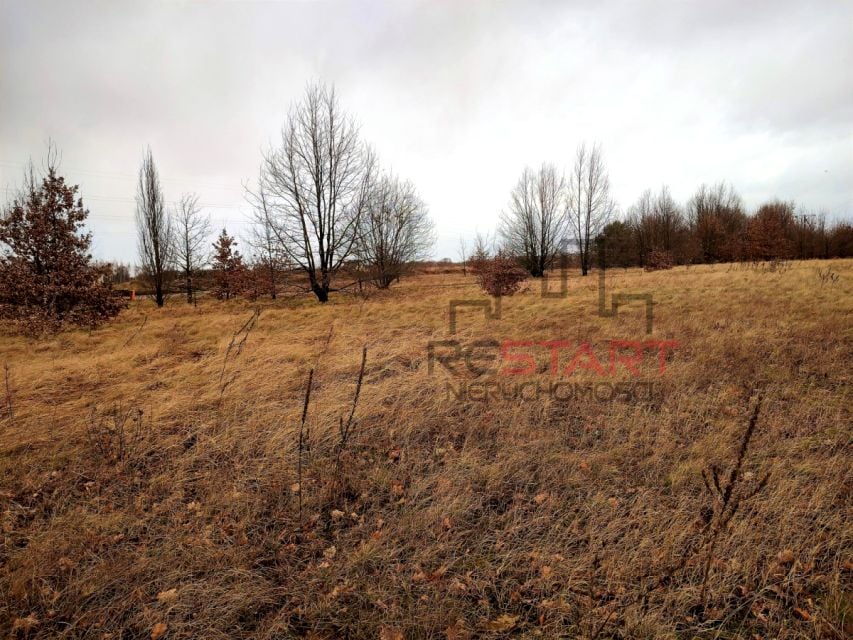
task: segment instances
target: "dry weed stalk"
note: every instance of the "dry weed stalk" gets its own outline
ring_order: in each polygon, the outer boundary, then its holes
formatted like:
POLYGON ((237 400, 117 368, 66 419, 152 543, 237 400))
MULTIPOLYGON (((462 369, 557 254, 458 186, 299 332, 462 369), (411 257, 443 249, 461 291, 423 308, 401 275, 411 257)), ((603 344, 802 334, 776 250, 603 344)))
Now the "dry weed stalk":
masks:
POLYGON ((96 406, 92 407, 90 419, 86 431, 86 437, 90 444, 101 456, 105 461, 118 462, 126 460, 141 440, 142 432, 143 412, 140 408, 124 411, 120 405, 115 405, 111 410, 103 414, 99 414, 96 406))
POLYGON ((721 482, 721 471, 715 464, 701 472, 705 486, 714 501, 713 513, 710 520, 706 542, 707 550, 702 573, 702 586, 700 596, 700 604, 704 608, 706 601, 708 580, 715 550, 721 534, 726 528, 742 503, 748 501, 765 488, 769 478, 769 472, 753 487, 739 495, 734 494, 741 478, 741 471, 747 452, 749 444, 753 436, 761 409, 762 397, 759 395, 743 437, 734 463, 725 481, 721 482))
POLYGON ((817 270, 817 274, 822 286, 828 284, 832 285, 836 284, 839 280, 840 276, 837 272, 833 271, 831 267, 827 267, 826 270, 819 268, 817 270))
POLYGON ((229 357, 233 361, 241 354, 251 332, 256 325, 261 311, 259 306, 253 312, 249 319, 233 334, 226 351, 219 377, 220 395, 220 403, 225 390, 234 380, 235 376, 225 381, 226 368, 229 362, 229 357))
POLYGON ((313 381, 314 369, 309 370, 299 432, 298 436, 297 461, 297 473, 299 520, 302 523, 303 503, 302 491, 303 487, 302 472, 302 454, 307 441, 306 420, 310 401, 310 397, 313 381))
POLYGON ((4 367, 5 390, 7 410, 10 422, 14 422, 14 413, 10 377, 10 370, 8 362, 4 362, 4 367))
POLYGON ((144 315, 141 323, 136 329, 127 339, 122 345, 122 349, 126 348, 136 337, 142 330, 145 326, 148 318, 147 315, 144 315))
POLYGON ((352 428, 353 420, 359 399, 366 365, 367 351, 367 346, 363 346, 361 363, 350 413, 345 422, 342 415, 339 420, 339 441, 335 448, 335 467, 333 479, 333 490, 338 489, 340 482, 341 456, 347 445, 352 432, 352 428))

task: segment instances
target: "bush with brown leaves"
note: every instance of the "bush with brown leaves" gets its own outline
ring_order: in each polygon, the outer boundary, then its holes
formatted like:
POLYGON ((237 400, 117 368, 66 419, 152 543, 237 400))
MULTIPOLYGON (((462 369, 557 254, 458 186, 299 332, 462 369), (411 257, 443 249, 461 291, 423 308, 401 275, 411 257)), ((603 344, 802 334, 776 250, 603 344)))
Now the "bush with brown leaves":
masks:
POLYGON ((520 266, 515 258, 506 254, 498 253, 496 257, 478 260, 474 267, 480 287, 488 294, 495 297, 510 296, 517 292, 527 277, 527 271, 520 266))
POLYGON ((674 264, 674 258, 671 251, 655 250, 649 254, 645 267, 646 271, 664 270, 673 268, 674 264))

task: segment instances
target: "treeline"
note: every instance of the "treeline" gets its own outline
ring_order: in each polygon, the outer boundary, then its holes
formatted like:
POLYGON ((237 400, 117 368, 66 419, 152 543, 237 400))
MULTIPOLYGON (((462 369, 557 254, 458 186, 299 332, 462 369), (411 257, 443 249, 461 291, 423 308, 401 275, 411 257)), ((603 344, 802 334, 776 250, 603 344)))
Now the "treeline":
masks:
MULTIPOLYGON (((166 202, 151 148, 144 153, 138 175, 135 216, 139 264, 136 276, 160 307, 172 293, 182 292, 187 303, 195 303, 200 280, 208 280, 215 298, 277 296, 282 280, 326 303, 331 292, 352 286, 386 288, 406 274, 415 262, 430 256, 435 231, 426 206, 413 184, 381 166, 373 148, 362 139, 356 121, 341 108, 335 90, 319 83, 307 86, 303 99, 293 104, 282 127, 280 141, 263 152, 256 182, 245 193, 252 208, 249 258, 244 258, 226 229, 211 243, 212 224, 194 193, 184 193, 176 205, 166 202), (340 283, 344 273, 354 278, 350 283, 340 283)), ((0 318, 12 319, 30 333, 58 330, 68 325, 94 326, 116 315, 123 306, 111 287, 130 275, 126 266, 97 264, 90 255, 91 235, 85 228, 88 213, 76 186, 67 185, 58 170, 58 152, 51 143, 43 176, 30 165, 24 184, 0 213, 0 318)))
POLYGON ((794 202, 775 200, 762 204, 751 214, 746 211, 740 198, 730 185, 720 183, 711 186, 701 185, 683 207, 671 197, 668 187, 663 187, 657 194, 647 190, 628 210, 624 220, 616 220, 606 224, 597 239, 599 258, 608 266, 658 268, 671 264, 677 264, 843 258, 853 256, 853 224, 839 221, 831 225, 824 214, 799 214, 794 202))
MULTIPOLYGON (((845 257, 853 256, 853 226, 848 222, 829 223, 826 216, 799 213, 794 203, 775 200, 762 204, 753 212, 747 212, 739 195, 729 184, 702 185, 684 205, 677 203, 665 185, 656 194, 647 189, 622 217, 611 194, 610 182, 600 147, 581 144, 577 149, 572 167, 567 174, 560 174, 553 164, 545 163, 537 169, 526 168, 510 194, 509 205, 501 216, 496 236, 491 243, 477 237, 472 255, 481 260, 486 255, 510 256, 532 276, 539 277, 554 267, 558 258, 567 255, 574 259, 585 276, 594 264, 652 269, 666 268, 679 264, 845 257)), ((469 256, 463 238, 460 243, 460 257, 464 265, 469 256)))
MULTIPOLYGON (((235 242, 224 229, 216 243, 210 263, 216 280, 215 295, 224 299, 243 294, 276 296, 279 273, 297 271, 303 277, 291 280, 291 284, 315 295, 319 302, 327 302, 330 293, 342 287, 335 277, 348 267, 358 266, 358 286, 366 282, 383 289, 406 273, 412 263, 429 255, 434 241, 433 225, 426 206, 412 183, 381 167, 374 149, 363 140, 354 119, 342 109, 334 90, 319 83, 308 87, 302 100, 292 106, 280 133, 280 140, 263 152, 256 182, 245 191, 252 210, 251 264, 247 264, 234 246, 235 242)), ((170 275, 177 273, 183 282, 188 303, 194 299, 194 277, 208 262, 204 242, 209 235, 210 221, 200 213, 196 196, 187 193, 175 212, 165 206, 157 170, 150 148, 143 159, 137 192, 137 224, 142 271, 158 306, 163 306, 170 288, 170 275)))
MULTIPOLYGON (((194 193, 184 193, 176 204, 166 202, 151 149, 143 153, 136 190, 137 278, 159 307, 173 294, 180 293, 187 303, 194 303, 201 288, 219 299, 275 297, 283 290, 303 291, 326 303, 332 292, 368 286, 387 289, 432 253, 434 226, 414 184, 381 167, 374 149, 363 140, 355 120, 342 109, 334 89, 318 83, 308 86, 302 99, 293 104, 281 129, 279 140, 262 153, 257 176, 244 191, 251 209, 247 256, 239 252, 237 240, 224 229, 213 242, 212 224, 194 193)), ((585 276, 596 265, 659 269, 678 264, 853 257, 853 226, 848 222, 829 223, 825 216, 800 213, 793 202, 770 201, 750 213, 729 184, 702 185, 684 205, 675 201, 668 188, 646 192, 620 216, 600 146, 578 145, 570 170, 562 174, 552 163, 525 169, 513 189, 494 238, 476 234, 470 252, 464 238, 459 243, 464 274, 469 262, 485 290, 496 295, 510 294, 526 274, 540 278, 568 253, 585 276)), ((11 319, 33 332, 58 329, 68 324, 94 326, 116 315, 122 307, 111 287, 130 278, 129 266, 96 264, 90 256, 91 238, 85 227, 88 213, 76 186, 67 185, 58 170, 58 152, 51 143, 42 176, 30 166, 22 187, 0 214, 0 318, 11 319)))

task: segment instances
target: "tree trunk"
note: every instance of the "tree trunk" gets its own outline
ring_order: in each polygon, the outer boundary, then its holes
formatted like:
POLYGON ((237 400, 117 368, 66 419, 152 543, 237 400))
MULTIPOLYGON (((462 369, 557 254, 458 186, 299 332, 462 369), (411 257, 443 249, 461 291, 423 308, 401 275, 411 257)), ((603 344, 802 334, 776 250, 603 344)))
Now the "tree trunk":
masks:
POLYGON ((328 300, 328 293, 329 295, 328 287, 319 285, 320 284, 313 284, 312 289, 317 298, 320 303, 326 303, 328 300))

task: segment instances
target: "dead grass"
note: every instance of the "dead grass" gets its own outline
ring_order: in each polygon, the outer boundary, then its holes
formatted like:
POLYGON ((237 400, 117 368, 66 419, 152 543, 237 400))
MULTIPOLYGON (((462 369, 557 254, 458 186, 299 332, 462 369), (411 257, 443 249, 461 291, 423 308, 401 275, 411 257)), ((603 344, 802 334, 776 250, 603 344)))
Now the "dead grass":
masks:
MULTIPOLYGON (((10 410, 0 410, 0 594, 0 628, 23 637, 147 638, 158 623, 166 624, 166 638, 417 638, 516 637, 649 638, 841 638, 852 634, 851 355, 853 351, 853 262, 833 261, 837 281, 823 282, 810 262, 775 271, 719 265, 647 273, 637 270, 608 272, 608 292, 654 293, 654 338, 680 341, 663 376, 644 370, 657 386, 648 398, 607 402, 501 399, 462 402, 445 392, 446 373, 427 374, 427 342, 447 339, 448 300, 481 296, 471 275, 425 273, 366 300, 341 295, 323 307, 307 297, 261 304, 261 313, 242 347, 224 361, 229 342, 252 314, 256 303, 207 303, 193 309, 176 299, 162 312, 143 300, 96 333, 68 333, 37 344, 4 332, 0 359, 8 364, 10 410), (740 472, 747 482, 770 474, 766 488, 742 506, 717 538, 702 605, 703 547, 711 502, 701 471, 735 460, 758 391, 763 407, 740 472), (143 431, 121 455, 107 455, 90 438, 93 409, 142 412, 143 431), (364 344, 368 347, 364 378, 346 448, 339 448, 339 426, 352 407, 364 344), (299 431, 308 371, 315 368, 313 382, 298 484, 299 431)), ((540 299, 537 285, 503 302, 501 319, 486 321, 481 310, 460 311, 458 340, 645 340, 643 307, 633 302, 612 319, 597 316, 597 280, 572 276, 567 299, 540 299)))

